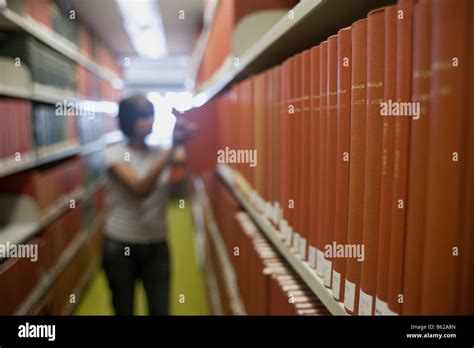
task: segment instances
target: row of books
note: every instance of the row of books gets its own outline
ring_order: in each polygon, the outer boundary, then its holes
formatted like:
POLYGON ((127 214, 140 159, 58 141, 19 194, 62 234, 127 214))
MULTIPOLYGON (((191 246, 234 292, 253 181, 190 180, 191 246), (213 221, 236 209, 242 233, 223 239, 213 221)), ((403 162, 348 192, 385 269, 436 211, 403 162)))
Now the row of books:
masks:
POLYGON ((14 156, 18 153, 25 155, 32 153, 34 150, 34 144, 32 130, 32 103, 28 101, 16 99, 2 98, 0 101, 0 121, 1 125, 0 130, 0 159, 14 156))
MULTIPOLYGON (((81 217, 82 212, 80 203, 73 209, 69 209, 49 225, 30 241, 24 243, 23 246, 35 246, 37 251, 36 259, 21 257, 9 258, 0 264, 0 280, 2 284, 0 288, 0 315, 14 315, 25 302, 59 263, 60 259, 71 242, 79 237, 83 227, 81 217)), ((100 257, 101 237, 101 224, 92 238, 83 244, 62 271, 57 274, 58 278, 53 281, 50 286, 39 298, 39 302, 34 304, 29 314, 58 315, 64 314, 66 309, 79 300, 78 288, 85 275, 96 266, 100 257), (72 300, 71 295, 76 296, 72 300)))
MULTIPOLYGON (((78 109, 81 114, 76 114, 76 110, 65 104, 53 105, 12 98, 0 98, 0 121, 2 126, 0 130, 0 159, 10 158, 19 161, 26 160, 25 156, 33 154, 40 156, 47 155, 52 152, 81 144, 85 144, 100 140, 102 136, 118 129, 118 122, 116 117, 105 114, 80 106, 78 109)), ((76 102, 69 105, 78 105, 76 102)))
POLYGON ((239 212, 235 216, 239 223, 240 248, 241 254, 236 259, 240 288, 246 305, 247 313, 251 315, 330 315, 327 309, 302 280, 279 254, 252 221, 247 213, 239 212))
POLYGON ((101 40, 93 36, 90 31, 78 17, 74 7, 67 3, 63 2, 58 5, 54 0, 22 0, 23 6, 17 4, 13 9, 23 16, 27 16, 39 23, 51 29, 72 43, 78 45, 80 52, 86 56, 96 61, 109 69, 119 75, 121 74, 121 70, 109 48, 105 46, 101 40))
POLYGON ((75 92, 77 83, 75 71, 75 63, 64 55, 56 51, 24 32, 3 30, 0 37, 0 56, 12 58, 11 63, 16 67, 20 65, 28 67, 33 81, 39 84, 56 87, 66 93, 71 94, 75 92))
POLYGON ((19 1, 23 5, 21 10, 21 4, 17 6, 16 10, 21 13, 30 17, 45 26, 50 28, 70 41, 75 43, 78 39, 78 29, 77 29, 75 12, 71 12, 72 8, 70 8, 63 2, 60 7, 56 2, 48 0, 25 0, 19 1))
MULTIPOLYGON (((33 108, 33 114, 34 136, 36 148, 40 155, 43 153, 47 154, 51 147, 55 147, 67 145, 77 145, 79 141, 76 118, 81 118, 74 115, 62 114, 57 114, 57 110, 56 106, 47 104, 34 103, 33 108)), ((28 133, 21 135, 27 137, 28 133)))
MULTIPOLYGON (((26 195, 31 197, 37 205, 40 213, 44 213, 49 209, 57 204, 60 199, 71 194, 82 186, 83 180, 83 163, 79 157, 75 157, 61 162, 8 176, 0 179, 0 194, 11 194, 26 195)), ((8 216, 2 216, 2 221, 8 221, 8 216)), ((6 214, 9 212, 2 212, 6 214)))
POLYGON ((21 257, 13 257, 9 258, 0 265, 0 278, 3 285, 1 290, 0 311, 1 315, 10 314, 14 314, 19 307, 32 292, 40 282, 52 269, 58 262, 65 249, 78 234, 81 229, 81 205, 79 204, 73 209, 69 209, 62 215, 49 225, 34 238, 26 243, 29 244, 36 244, 37 252, 36 259, 21 257))
MULTIPOLYGON (((386 314, 473 314, 474 268, 473 216, 474 118, 471 94, 474 86, 473 67, 473 2, 466 0, 399 0, 396 5, 378 9, 314 47, 289 58, 282 64, 236 84, 230 90, 201 109, 190 111, 191 118, 204 121, 200 128, 218 128, 215 150, 209 147, 209 158, 217 153, 217 162, 228 164, 241 172, 258 196, 255 207, 270 220, 303 262, 308 262, 325 286, 331 289, 335 300, 343 302, 347 312, 357 315, 386 314), (281 207, 281 213, 262 202, 281 207)), ((209 139, 196 139, 209 145, 214 145, 209 139)))
MULTIPOLYGON (((50 211, 60 203, 67 203, 66 209, 30 240, 26 241, 21 245, 37 244, 37 250, 36 259, 15 257, 0 260, 0 281, 8 286, 0 288, 0 314, 13 314, 59 262, 65 251, 78 236, 80 231, 93 228, 95 222, 102 221, 105 215, 105 187, 99 187, 91 196, 87 195, 80 200, 63 200, 81 187, 89 188, 93 184, 97 184, 97 180, 93 181, 92 176, 101 172, 101 163, 100 153, 92 153, 83 159, 78 157, 22 173, 0 178, 0 195, 26 195, 31 197, 37 205, 41 216, 50 211), (87 178, 88 183, 84 185, 84 178, 87 178)), ((67 268, 72 271, 59 274, 61 278, 68 278, 57 281, 61 284, 50 288, 43 300, 53 301, 55 309, 43 309, 44 314, 61 314, 63 309, 69 304, 69 296, 56 298, 55 291, 64 294, 75 294, 74 289, 85 274, 85 269, 91 267, 100 255, 98 248, 98 240, 95 244, 91 242, 82 247, 83 251, 80 258, 76 255, 67 268)), ((0 215, 0 220, 8 226, 13 211, 2 211, 0 215)), ((7 243, 1 247, 7 248, 7 243)))
POLYGON ((45 296, 31 308, 29 314, 34 315, 66 315, 71 314, 71 312, 80 299, 81 293, 85 284, 84 282, 97 267, 100 261, 103 233, 103 224, 99 224, 96 230, 88 231, 92 234, 82 245, 55 281, 45 296))
MULTIPOLYGON (((119 99, 120 95, 120 91, 114 88, 109 81, 105 81, 81 65, 75 63, 75 62, 41 42, 25 33, 16 31, 2 31, 0 37, 0 56, 11 58, 11 64, 15 66, 25 66, 29 69, 33 83, 42 86, 54 87, 65 95, 77 95, 84 98, 110 100, 115 101, 119 99)), ((103 63, 114 67, 119 76, 121 73, 116 62, 109 53, 102 53, 100 57, 103 63)), ((3 81, 5 84, 9 81, 3 81)), ((100 52, 104 52, 103 48, 100 52)))
MULTIPOLYGON (((11 57, 13 65, 24 64, 30 70, 33 82, 43 85, 55 87, 65 94, 76 94, 83 98, 95 99, 118 100, 120 96, 120 91, 113 87, 110 81, 104 80, 83 66, 75 62, 24 32, 3 30, 0 40, 0 56, 11 57)), ((48 0, 33 1, 25 0, 12 6, 13 10, 55 31, 62 37, 78 46, 78 50, 87 57, 113 72, 120 77, 122 73, 122 69, 112 53, 103 43, 91 34, 81 21, 77 19, 73 8, 69 8, 65 3, 58 6, 54 1, 48 0)))
POLYGON ((238 203, 223 184, 214 177, 212 184, 212 203, 217 212, 216 217, 217 223, 226 245, 228 255, 236 273, 237 283, 246 313, 250 315, 329 315, 328 311, 302 280, 279 254, 252 221, 246 212, 242 211, 238 203))

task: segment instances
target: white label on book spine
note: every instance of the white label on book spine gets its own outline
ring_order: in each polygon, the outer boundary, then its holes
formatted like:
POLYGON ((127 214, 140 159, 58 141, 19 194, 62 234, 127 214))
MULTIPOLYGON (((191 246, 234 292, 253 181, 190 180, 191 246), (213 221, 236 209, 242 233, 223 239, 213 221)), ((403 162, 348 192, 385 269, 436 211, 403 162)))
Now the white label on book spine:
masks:
POLYGON ((299 243, 299 252, 301 260, 306 260, 306 252, 307 246, 306 239, 301 237, 300 236, 299 243))
POLYGON ((345 307, 352 312, 354 311, 355 293, 355 284, 346 279, 345 284, 344 304, 345 307))
POLYGON ((375 315, 387 315, 388 308, 387 303, 381 300, 377 297, 376 296, 375 305, 375 315))
POLYGON ((328 287, 331 287, 332 273, 332 261, 325 259, 324 260, 323 267, 324 285, 328 287))
POLYGON ((293 235, 293 244, 292 249, 293 247, 293 252, 297 254, 298 252, 299 254, 299 248, 300 234, 296 232, 293 235))
POLYGON ((292 229, 288 224, 286 227, 286 245, 290 247, 291 247, 292 235, 292 229))
POLYGON ((340 280, 341 276, 340 273, 334 270, 333 269, 332 276, 332 293, 334 298, 338 300, 340 299, 340 280))
POLYGON ((365 293, 361 288, 359 295, 359 315, 372 315, 372 312, 373 300, 372 296, 365 293))
POLYGON ((322 251, 318 250, 317 251, 317 265, 316 263, 317 269, 317 275, 322 278, 323 276, 323 270, 324 254, 322 251))
POLYGON ((400 315, 399 314, 390 310, 390 308, 388 306, 388 304, 386 310, 385 315, 396 316, 400 315))
POLYGON ((316 269, 316 248, 312 246, 309 246, 308 251, 308 263, 311 268, 316 269))

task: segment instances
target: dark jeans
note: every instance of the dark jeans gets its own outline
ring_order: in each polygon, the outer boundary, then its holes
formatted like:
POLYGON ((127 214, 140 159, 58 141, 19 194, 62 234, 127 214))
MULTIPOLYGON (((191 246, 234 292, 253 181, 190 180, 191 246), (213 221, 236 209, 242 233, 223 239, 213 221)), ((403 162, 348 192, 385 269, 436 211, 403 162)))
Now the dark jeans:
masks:
POLYGON ((140 279, 142 282, 147 296, 149 312, 150 315, 168 315, 169 297, 169 270, 170 266, 168 246, 166 242, 147 244, 137 244, 125 243, 105 238, 103 246, 103 265, 112 295, 112 300, 114 309, 117 315, 133 315, 135 280, 140 279))

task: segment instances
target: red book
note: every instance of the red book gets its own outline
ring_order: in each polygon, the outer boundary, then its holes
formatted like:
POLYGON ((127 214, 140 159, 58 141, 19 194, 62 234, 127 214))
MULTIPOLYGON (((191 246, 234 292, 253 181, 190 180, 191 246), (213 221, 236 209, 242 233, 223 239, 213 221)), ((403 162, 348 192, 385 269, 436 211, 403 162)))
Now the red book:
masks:
POLYGON ((415 315, 419 314, 420 293, 423 255, 423 240, 425 232, 425 223, 427 160, 427 154, 428 129, 430 116, 429 111, 430 82, 431 70, 431 0, 422 0, 414 6, 413 27, 413 41, 419 44, 413 46, 412 101, 420 103, 420 118, 411 120, 408 187, 407 225, 406 229, 403 290, 404 297, 403 314, 410 315, 415 315))
POLYGON ((293 242, 293 231, 295 224, 295 188, 296 186, 294 177, 295 173, 294 168, 296 164, 294 156, 295 130, 296 126, 295 117, 295 107, 294 102, 295 94, 293 80, 294 82, 295 68, 295 58, 294 56, 289 59, 288 68, 288 73, 286 82, 287 86, 287 112, 286 116, 287 120, 288 134, 288 153, 289 159, 288 164, 289 166, 288 171, 289 179, 286 184, 288 187, 288 198, 285 205, 288 207, 288 224, 291 230, 287 237, 287 243, 291 246, 293 242))
POLYGON ((264 174, 262 170, 264 162, 264 140, 263 136, 264 126, 263 94, 264 88, 264 76, 260 74, 254 77, 253 85, 254 97, 253 121, 254 137, 255 141, 254 144, 257 154, 257 160, 260 160, 261 163, 255 167, 255 185, 254 189, 263 197, 264 185, 264 174))
MULTIPOLYGON (((393 117, 383 117, 382 161, 380 192, 381 192, 380 201, 379 233, 378 244, 377 273, 377 282, 375 310, 375 314, 383 315, 387 313, 388 279, 389 255, 390 249, 391 214, 393 202, 392 192, 393 180, 394 136, 395 122, 393 117)), ((395 56, 396 56, 397 28, 397 6, 390 6, 385 9, 385 28, 384 32, 385 36, 384 90, 384 101, 392 100, 396 100, 396 72, 397 68, 395 56)))
MULTIPOLYGON (((471 276, 474 272, 474 241, 472 231, 474 231, 474 214, 471 213, 474 209, 474 179, 474 98, 470 97, 474 94, 474 53, 472 49, 468 51, 469 56, 467 60, 469 62, 468 75, 468 89, 466 95, 468 101, 467 106, 468 121, 466 127, 468 133, 465 144, 468 161, 464 171, 463 185, 464 191, 462 207, 463 207, 463 216, 462 233, 460 245, 468 248, 462 253, 461 270, 457 308, 458 314, 470 314, 474 313, 474 300, 472 296, 474 292, 474 277, 471 276)), ((470 47, 474 47, 474 28, 471 24, 467 43, 470 47)), ((472 2, 469 3, 470 23, 474 22, 474 6, 472 2)))
POLYGON ((271 180, 269 173, 270 156, 271 150, 269 147, 269 110, 268 95, 270 86, 269 79, 269 72, 268 70, 262 73, 263 77, 262 104, 262 126, 261 131, 259 135, 262 139, 263 147, 264 151, 261 155, 260 161, 261 161, 260 165, 262 172, 262 177, 263 191, 262 196, 265 201, 268 201, 270 196, 271 180))
MULTIPOLYGON (((367 20, 363 19, 356 22, 352 25, 352 84, 351 89, 352 93, 351 100, 351 139, 350 162, 349 197, 348 234, 347 243, 359 248, 362 242, 363 220, 364 184, 365 172, 365 147, 366 93, 367 71, 367 20)), ((360 277, 360 263, 356 257, 347 258, 346 269, 344 303, 346 310, 353 315, 358 313, 360 277)))
POLYGON ((327 183, 327 76, 327 60, 328 44, 326 40, 320 44, 320 104, 319 127, 319 153, 318 157, 319 165, 319 177, 318 181, 319 185, 318 194, 318 213, 317 228, 318 232, 317 239, 317 274, 322 278, 324 274, 323 267, 324 266, 325 228, 326 187, 327 183))
MULTIPOLYGON (((337 132, 337 71, 338 63, 337 58, 338 50, 337 46, 338 38, 336 34, 328 38, 327 67, 327 85, 326 138, 327 149, 326 168, 327 174, 325 200, 325 211, 324 246, 332 246, 335 238, 335 204, 336 182, 337 132)), ((324 286, 331 288, 332 280, 332 255, 326 252, 324 260, 323 268, 324 286)))
POLYGON ((302 89, 302 53, 301 53, 294 56, 294 68, 291 82, 293 87, 293 93, 292 104, 294 108, 294 114, 292 115, 294 126, 293 137, 293 172, 292 176, 293 186, 292 194, 294 202, 293 217, 293 221, 292 226, 294 230, 293 239, 293 244, 292 244, 294 252, 298 253, 299 249, 299 244, 301 233, 301 226, 302 212, 304 209, 304 204, 301 198, 300 185, 300 174, 302 169, 301 156, 302 112, 301 113, 302 89))
POLYGON ((300 146, 301 150, 300 157, 301 166, 300 179, 300 207, 301 211, 300 232, 301 234, 299 246, 299 253, 302 260, 307 260, 307 247, 309 235, 309 220, 311 212, 310 191, 308 188, 310 185, 310 163, 311 159, 310 154, 311 124, 311 101, 310 97, 311 93, 311 55, 310 50, 305 50, 302 55, 302 73, 301 77, 302 85, 301 120, 301 142, 300 146))
POLYGON ((367 18, 367 105, 365 159, 364 207, 363 216, 363 231, 362 242, 364 246, 364 257, 361 263, 359 306, 359 315, 370 315, 374 314, 377 278, 378 236, 380 205, 380 192, 382 156, 383 122, 380 108, 384 95, 384 31, 385 9, 381 8, 370 12, 367 18))
POLYGON ((318 159, 319 155, 319 113, 320 109, 319 104, 320 98, 319 94, 320 86, 319 82, 320 78, 320 47, 316 46, 311 49, 311 93, 310 91, 311 101, 310 128, 311 135, 310 138, 310 154, 311 158, 310 165, 310 205, 311 209, 310 218, 310 232, 308 254, 308 262, 311 268, 316 268, 317 251, 318 231, 317 226, 318 222, 319 176, 319 163, 318 159))
MULTIPOLYGON (((395 116, 394 164, 393 187, 393 198, 391 224, 389 266, 388 305, 390 312, 396 314, 401 312, 401 304, 403 300, 403 271, 404 243, 406 223, 407 193, 408 159, 410 116, 405 116, 395 116)), ((396 57, 397 63, 396 91, 397 101, 402 103, 411 102, 412 32, 412 11, 416 0, 399 0, 397 7, 397 53, 396 57)))
MULTIPOLYGON (((288 79, 290 63, 290 60, 287 60, 283 63, 281 77, 281 94, 282 98, 281 119, 281 170, 281 205, 283 212, 283 218, 288 223, 290 216, 290 212, 288 203, 290 198, 290 169, 291 164, 290 161, 291 151, 290 142, 291 138, 290 127, 290 118, 288 112, 288 79)), ((256 135, 256 142, 258 139, 256 135)))
MULTIPOLYGON (((253 98, 252 79, 248 79, 240 83, 240 99, 239 97, 240 104, 240 109, 239 107, 240 115, 239 119, 241 122, 241 129, 246 130, 241 132, 239 145, 238 149, 246 150, 250 150, 254 149, 252 142, 252 130, 253 107, 252 100, 253 98)), ((256 167, 251 167, 249 162, 241 164, 242 172, 247 180, 250 181, 253 173, 256 167)), ((258 162, 258 156, 257 159, 258 162)))
MULTIPOLYGON (((337 60, 338 64, 337 99, 337 134, 336 172, 335 233, 335 239, 336 245, 345 245, 347 241, 348 215, 349 181, 349 165, 350 139, 351 87, 351 28, 343 28, 338 33, 338 55, 337 60)), ((333 262, 332 293, 335 299, 343 301, 344 297, 344 281, 345 277, 346 261, 345 257, 336 257, 333 262)))
POLYGON ((281 90, 280 79, 282 69, 282 65, 279 65, 274 71, 272 78, 273 93, 272 96, 272 104, 274 105, 272 114, 273 138, 273 145, 275 149, 274 157, 272 162, 273 164, 272 171, 275 178, 274 184, 275 188, 275 194, 273 200, 275 203, 279 205, 281 193, 281 173, 280 169, 281 163, 281 121, 280 123, 281 115, 280 113, 281 109, 281 90))
POLYGON ((432 2, 432 37, 437 39, 432 41, 431 60, 432 75, 431 82, 430 120, 428 140, 428 155, 426 201, 426 232, 424 238, 423 267, 420 310, 422 315, 448 315, 456 313, 460 268, 460 256, 456 255, 456 247, 460 255, 468 251, 468 247, 459 244, 463 208, 461 204, 465 188, 462 184, 462 170, 466 155, 464 151, 464 142, 467 136, 466 127, 468 120, 466 113, 467 100, 464 96, 468 87, 466 71, 463 64, 457 65, 453 57, 457 58, 459 62, 467 62, 469 45, 467 45, 471 4, 468 0, 440 0, 432 2))

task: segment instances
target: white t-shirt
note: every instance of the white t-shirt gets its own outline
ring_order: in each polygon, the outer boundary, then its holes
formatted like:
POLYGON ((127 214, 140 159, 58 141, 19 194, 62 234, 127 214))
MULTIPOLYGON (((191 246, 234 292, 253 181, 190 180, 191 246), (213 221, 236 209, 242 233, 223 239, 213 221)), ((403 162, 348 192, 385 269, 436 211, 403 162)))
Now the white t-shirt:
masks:
MULTIPOLYGON (((156 182, 154 187, 148 195, 140 197, 134 194, 108 172, 107 214, 105 235, 110 238, 121 242, 143 244, 165 241, 167 234, 166 207, 169 195, 169 167, 165 167, 156 182)), ((163 153, 164 149, 155 147, 142 151, 134 149, 124 143, 118 143, 107 148, 105 152, 105 163, 107 170, 115 163, 125 163, 140 177, 144 176, 163 153)))

